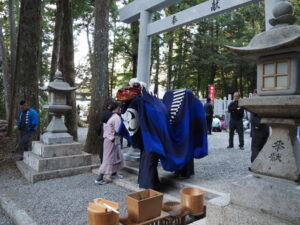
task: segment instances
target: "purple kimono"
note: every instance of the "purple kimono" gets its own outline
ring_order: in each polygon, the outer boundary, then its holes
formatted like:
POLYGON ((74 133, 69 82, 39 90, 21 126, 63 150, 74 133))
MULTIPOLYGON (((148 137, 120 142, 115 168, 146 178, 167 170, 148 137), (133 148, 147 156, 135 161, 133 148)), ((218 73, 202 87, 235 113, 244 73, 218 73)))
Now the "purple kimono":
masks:
POLYGON ((114 113, 107 122, 103 124, 103 136, 104 140, 103 147, 103 161, 99 169, 99 173, 102 174, 111 174, 116 172, 121 169, 125 166, 123 155, 121 151, 119 143, 117 143, 116 137, 116 133, 119 128, 121 123, 121 119, 119 115, 115 113, 114 113))

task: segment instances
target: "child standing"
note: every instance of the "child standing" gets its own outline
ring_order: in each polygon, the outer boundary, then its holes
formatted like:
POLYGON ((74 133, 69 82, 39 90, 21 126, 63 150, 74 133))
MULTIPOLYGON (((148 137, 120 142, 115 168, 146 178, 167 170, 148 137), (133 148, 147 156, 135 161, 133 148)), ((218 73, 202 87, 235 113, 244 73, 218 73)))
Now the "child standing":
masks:
POLYGON ((120 105, 116 102, 112 101, 110 103, 106 103, 107 110, 103 114, 108 119, 103 121, 103 136, 104 140, 103 145, 103 160, 101 165, 99 169, 99 175, 95 182, 96 184, 103 185, 109 182, 103 178, 105 174, 110 174, 112 178, 117 178, 121 179, 124 177, 116 172, 123 168, 125 164, 124 162, 123 155, 120 148, 119 143, 116 143, 116 137, 117 137, 116 133, 119 128, 121 123, 121 119, 119 115, 121 111, 120 105))

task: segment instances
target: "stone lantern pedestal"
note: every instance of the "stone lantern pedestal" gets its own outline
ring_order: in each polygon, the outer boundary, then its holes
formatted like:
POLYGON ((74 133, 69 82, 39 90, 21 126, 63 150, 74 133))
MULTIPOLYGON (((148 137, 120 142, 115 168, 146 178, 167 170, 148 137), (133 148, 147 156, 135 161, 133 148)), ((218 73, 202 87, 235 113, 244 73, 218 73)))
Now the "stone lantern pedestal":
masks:
POLYGON ((252 98, 241 100, 240 105, 255 113, 260 114, 263 118, 261 122, 266 123, 272 128, 272 133, 267 142, 253 163, 251 167, 253 174, 242 179, 231 185, 230 197, 222 197, 208 201, 208 206, 207 215, 208 225, 238 225, 242 224, 253 225, 293 225, 300 224, 300 187, 299 183, 300 175, 300 143, 296 136, 296 127, 300 125, 299 121, 300 117, 300 95, 294 95, 292 96, 259 96, 252 98))
POLYGON ((207 209, 207 219, 208 225, 295 225, 300 225, 300 143, 296 136, 296 129, 300 124, 300 26, 292 25, 295 19, 292 15, 293 11, 291 4, 285 0, 280 0, 273 9, 274 18, 269 21, 274 27, 267 31, 256 35, 246 47, 227 47, 237 54, 257 61, 257 89, 259 96, 248 99, 242 99, 239 104, 251 112, 257 114, 262 118, 260 123, 267 123, 272 129, 271 134, 263 148, 251 166, 252 174, 231 185, 230 197, 221 197, 208 202, 207 209))
POLYGON ((32 151, 24 152, 23 161, 18 161, 17 166, 23 175, 29 182, 33 183, 38 181, 67 176, 74 175, 90 171, 93 168, 99 165, 92 165, 92 155, 81 151, 83 148, 82 144, 73 141, 73 137, 69 134, 62 118, 64 112, 72 108, 66 104, 66 95, 67 93, 75 90, 77 88, 70 87, 69 84, 63 81, 61 72, 56 72, 54 81, 45 89, 49 91, 49 105, 43 107, 53 114, 52 119, 45 132, 41 137, 41 141, 34 141, 32 144, 32 151))

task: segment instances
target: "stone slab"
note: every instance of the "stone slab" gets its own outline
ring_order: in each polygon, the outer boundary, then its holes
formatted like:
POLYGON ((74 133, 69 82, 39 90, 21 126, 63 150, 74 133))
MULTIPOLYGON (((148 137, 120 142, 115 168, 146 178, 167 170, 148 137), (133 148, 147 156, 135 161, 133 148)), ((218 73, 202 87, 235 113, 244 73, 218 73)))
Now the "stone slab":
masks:
POLYGON ((267 213, 273 216, 278 217, 295 224, 300 224, 300 194, 299 187, 300 187, 297 183, 286 180, 264 176, 250 175, 232 184, 231 197, 231 202, 234 204, 239 205, 258 211, 267 213))
POLYGON ((21 225, 37 225, 37 223, 27 214, 25 210, 19 208, 17 204, 8 197, 2 196, 0 196, 0 206, 5 210, 6 214, 8 214, 11 219, 13 220, 14 224, 21 225))
POLYGON ((300 95, 288 95, 284 96, 258 96, 251 98, 240 99, 239 105, 244 107, 251 112, 257 113, 258 114, 262 117, 270 118, 285 118, 290 119, 292 118, 299 119, 300 111, 300 95))
POLYGON ((204 219, 199 220, 189 224, 190 225, 207 225, 207 221, 205 217, 204 219))
MULTIPOLYGON (((219 192, 205 187, 193 184, 188 182, 182 181, 160 176, 160 180, 161 182, 169 184, 171 186, 176 187, 180 189, 186 187, 190 187, 202 189, 204 192, 205 190, 205 200, 211 200, 209 199, 219 198, 217 197, 228 195, 227 193, 219 192)), ((133 167, 129 166, 127 162, 126 161, 126 165, 123 170, 124 170, 132 174, 134 174, 138 175, 138 168, 133 167)))
POLYGON ((271 215, 266 213, 241 206, 240 205, 230 204, 230 198, 227 196, 223 196, 218 198, 208 201, 207 206, 207 215, 206 219, 207 225, 296 225, 295 223, 291 223, 287 221, 271 215))
POLYGON ((51 145, 47 145, 43 143, 40 141, 35 141, 33 142, 32 143, 32 152, 44 158, 57 157, 64 156, 77 155, 81 154, 81 152, 83 148, 82 144, 77 142, 63 144, 51 145))
POLYGON ((92 155, 84 152, 82 152, 82 154, 70 156, 64 156, 49 158, 43 158, 39 156, 32 152, 24 152, 23 159, 24 163, 31 167, 33 169, 39 172, 42 172, 55 170, 64 169, 76 167, 86 166, 91 164, 92 162, 92 158, 91 160, 92 155))
POLYGON ((72 168, 63 169, 50 171, 44 172, 38 172, 34 170, 29 166, 22 161, 18 161, 16 163, 17 167, 21 172, 22 174, 30 183, 34 183, 42 180, 46 180, 68 176, 71 176, 83 173, 89 172, 90 170, 99 166, 98 164, 92 165, 83 166, 72 168))
POLYGON ((73 142, 73 138, 70 134, 66 133, 55 133, 45 132, 41 137, 41 141, 46 144, 50 145, 55 144, 60 144, 71 143, 73 142))

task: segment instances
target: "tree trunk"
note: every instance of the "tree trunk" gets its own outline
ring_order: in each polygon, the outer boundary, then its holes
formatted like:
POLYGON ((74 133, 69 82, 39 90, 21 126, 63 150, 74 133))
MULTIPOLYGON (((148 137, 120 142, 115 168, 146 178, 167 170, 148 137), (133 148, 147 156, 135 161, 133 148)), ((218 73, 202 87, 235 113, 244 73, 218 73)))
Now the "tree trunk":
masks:
MULTIPOLYGON (((72 6, 72 0, 63 0, 63 12, 62 35, 62 39, 60 51, 60 59, 59 66, 62 73, 64 77, 64 80, 70 84, 73 88, 75 85, 75 79, 74 58, 74 54, 73 33, 73 29, 72 6)), ((77 114, 76 103, 75 92, 71 92, 67 97, 67 104, 72 107, 72 110, 67 111, 65 114, 65 124, 68 129, 68 131, 73 137, 76 142, 78 140, 77 129, 77 114)))
POLYGON ((6 85, 4 86, 6 89, 6 115, 8 122, 8 130, 7 134, 10 136, 11 135, 14 123, 14 112, 15 114, 14 108, 16 108, 15 103, 16 101, 12 99, 12 96, 16 94, 15 93, 13 87, 15 78, 16 65, 17 43, 16 21, 15 17, 16 13, 15 2, 14 0, 9 0, 9 16, 10 38, 10 48, 11 50, 10 67, 8 70, 8 64, 6 65, 7 67, 6 85))
POLYGON ((225 78, 224 69, 225 68, 221 67, 221 74, 222 90, 222 96, 228 96, 229 92, 228 94, 228 86, 225 78))
POLYGON ((171 90, 172 71, 173 59, 173 50, 174 40, 173 36, 174 38, 173 32, 171 32, 169 33, 170 37, 168 43, 168 48, 169 48, 168 52, 167 69, 167 90, 171 90))
MULTIPOLYGON (((16 20, 15 16, 16 16, 15 4, 15 0, 9 0, 9 17, 10 35, 10 49, 11 53, 10 64, 10 71, 11 77, 14 77, 16 67, 16 63, 17 45, 17 39, 16 24, 16 20)), ((10 91, 8 98, 9 102, 11 101, 11 97, 10 99, 12 89, 8 90, 10 91)), ((11 83, 11 80, 10 81, 11 83)))
POLYGON ((100 121, 100 117, 102 110, 102 106, 107 96, 107 84, 106 82, 108 74, 108 53, 109 13, 109 0, 95 0, 95 16, 94 51, 94 56, 93 63, 95 66, 95 72, 92 77, 92 90, 90 119, 87 138, 85 146, 85 151, 91 153, 98 153, 102 147, 99 136, 95 133, 95 128, 100 121))
POLYGON ((138 55, 138 51, 139 33, 139 22, 137 21, 131 24, 131 35, 132 53, 132 66, 133 72, 132 77, 135 78, 137 77, 137 71, 138 55))
POLYGON ((159 82, 157 81, 159 81, 158 77, 159 79, 160 63, 160 40, 158 36, 156 43, 155 42, 156 48, 156 57, 155 55, 156 61, 155 73, 154 82, 154 93, 157 97, 158 93, 158 88, 159 82))
POLYGON ((116 51, 115 44, 116 34, 115 30, 116 26, 116 22, 114 19, 113 25, 114 29, 112 48, 112 62, 110 76, 109 95, 112 96, 112 92, 114 85, 114 77, 115 65, 116 51))
POLYGON ((244 86, 245 84, 243 82, 243 69, 244 69, 242 65, 240 65, 239 68, 240 72, 239 70, 239 79, 240 77, 239 82, 239 88, 241 96, 242 98, 244 95, 243 96, 244 92, 244 86))
MULTIPOLYGON (((21 5, 19 27, 17 48, 16 69, 15 76, 13 80, 13 88, 10 113, 12 122, 15 117, 16 108, 14 107, 19 100, 23 99, 33 108, 39 111, 38 92, 38 60, 39 52, 40 40, 41 0, 22 0, 21 5)), ((12 130, 8 129, 8 135, 11 135, 11 131, 12 130)))
MULTIPOLYGON (((90 64, 92 61, 92 56, 93 58, 92 54, 93 55, 92 49, 92 45, 90 39, 90 33, 89 29, 91 21, 91 18, 89 18, 87 23, 86 26, 86 32, 87 40, 88 48, 89 56, 90 64)), ((92 69, 92 65, 91 64, 91 69, 92 69)))
POLYGON ((2 28, 2 26, 0 26, 0 55, 2 55, 2 62, 3 80, 4 93, 5 101, 5 106, 6 118, 8 121, 9 117, 9 105, 11 93, 11 73, 9 73, 9 70, 8 65, 6 52, 3 35, 2 28))
POLYGON ((50 81, 53 81, 54 79, 54 75, 55 73, 58 68, 59 55, 61 36, 62 28, 63 14, 63 10, 62 6, 63 0, 57 0, 56 5, 55 25, 54 35, 53 46, 51 62, 50 75, 50 81))

